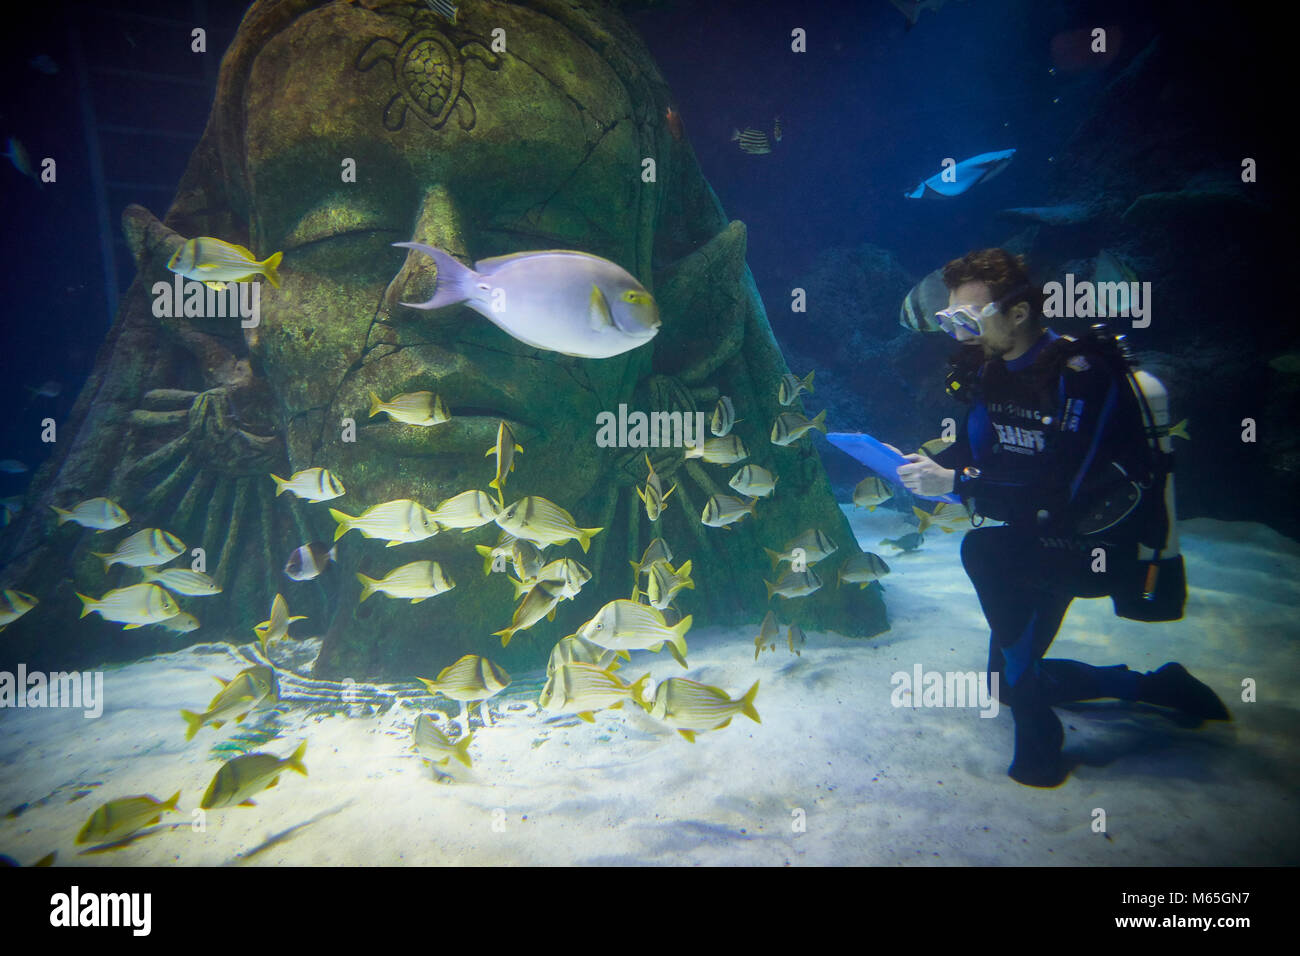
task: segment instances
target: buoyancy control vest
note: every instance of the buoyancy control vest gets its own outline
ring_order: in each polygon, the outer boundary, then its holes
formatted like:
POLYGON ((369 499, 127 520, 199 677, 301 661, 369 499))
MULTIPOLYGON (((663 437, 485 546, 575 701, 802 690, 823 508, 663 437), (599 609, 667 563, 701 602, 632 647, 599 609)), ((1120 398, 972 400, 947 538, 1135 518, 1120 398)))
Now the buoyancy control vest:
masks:
MULTIPOLYGON (((1084 541, 1123 523, 1137 539, 1132 553, 1119 554, 1113 569, 1120 579, 1111 596, 1117 616, 1144 621, 1167 621, 1181 619, 1186 597, 1185 567, 1179 548, 1175 508, 1174 469, 1167 390, 1155 376, 1138 368, 1122 334, 1115 334, 1102 322, 1078 338, 1062 336, 1045 348, 1029 369, 1036 388, 1047 394, 1063 374, 1065 363, 1076 356, 1104 363, 1128 385, 1120 397, 1131 436, 1120 443, 1112 460, 1098 468, 1086 491, 1089 507, 1074 529, 1084 541)), ((980 400, 986 366, 978 349, 962 349, 950 361, 946 384, 948 394, 966 403, 980 400)))

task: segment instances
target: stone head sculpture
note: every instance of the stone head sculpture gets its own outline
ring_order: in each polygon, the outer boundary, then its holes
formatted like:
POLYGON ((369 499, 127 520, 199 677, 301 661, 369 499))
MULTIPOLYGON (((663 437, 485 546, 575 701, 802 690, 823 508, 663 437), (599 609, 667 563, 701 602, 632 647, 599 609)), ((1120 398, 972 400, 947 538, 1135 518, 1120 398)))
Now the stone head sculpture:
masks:
POLYGON ((224 593, 194 609, 204 627, 185 638, 248 640, 277 592, 309 619, 293 631, 325 636, 318 674, 409 677, 475 651, 516 666, 541 663, 552 645, 612 598, 630 596, 634 561, 654 536, 666 539, 678 559, 693 558, 695 588, 681 603, 699 625, 760 620, 770 606, 785 620, 862 636, 884 629, 883 607, 875 591, 834 588, 834 564, 858 550, 808 440, 780 448, 769 441, 783 363, 744 260, 745 228, 727 222, 688 145, 666 119, 670 95, 644 48, 617 15, 595 2, 465 3, 454 25, 417 2, 277 0, 252 5, 224 59, 213 112, 171 207, 161 221, 139 206, 123 217, 139 272, 64 434, 76 432, 37 479, 26 518, 0 542, 8 581, 42 597, 42 613, 68 649, 83 646, 101 629, 96 652, 127 656, 176 640, 77 620, 71 593, 135 583, 122 568, 106 574, 90 552, 104 546, 74 527, 50 533, 49 507, 80 495, 113 494, 140 527, 164 527, 203 552, 224 593), (410 498, 430 507, 467 489, 485 489, 494 469, 485 455, 504 419, 522 446, 504 496, 542 495, 572 512, 579 526, 603 528, 586 553, 567 547, 593 574, 579 596, 504 648, 490 635, 510 622, 515 598, 505 574, 486 574, 474 544, 495 544, 498 528, 447 532, 393 549, 352 535, 340 542, 339 564, 312 582, 291 582, 281 571, 293 548, 335 534, 326 506, 276 494, 269 475, 325 466, 344 483, 347 495, 330 503, 353 515, 379 502, 410 498), (466 263, 528 250, 572 249, 616 262, 654 295, 663 325, 651 343, 608 359, 583 359, 531 347, 462 306, 423 313, 400 304, 427 300, 438 281, 432 259, 391 245, 409 240, 436 246, 466 263), (749 459, 779 476, 775 494, 729 530, 703 526, 700 512, 738 468, 685 459, 682 448, 608 448, 596 443, 598 415, 619 410, 710 412, 721 395, 731 396, 749 459), (282 250, 278 289, 262 285, 258 319, 156 316, 153 292, 177 246, 198 235, 246 245, 260 258, 282 250), (773 577, 765 554, 810 527, 824 531, 840 548, 821 570, 825 587, 808 597, 769 604, 762 581, 773 577), (437 560, 457 587, 419 605, 384 599, 359 604, 356 571, 377 577, 401 563, 437 560), (369 396, 435 391, 452 419, 429 429, 368 417, 369 396), (647 453, 661 478, 679 489, 653 524, 637 496, 647 453))

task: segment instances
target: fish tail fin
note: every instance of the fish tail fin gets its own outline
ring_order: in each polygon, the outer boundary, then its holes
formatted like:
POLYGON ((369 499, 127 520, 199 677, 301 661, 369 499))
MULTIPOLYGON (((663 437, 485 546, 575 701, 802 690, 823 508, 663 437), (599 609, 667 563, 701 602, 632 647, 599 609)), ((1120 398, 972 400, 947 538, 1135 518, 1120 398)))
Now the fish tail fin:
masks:
POLYGON ((743 697, 741 711, 744 715, 756 722, 761 723, 759 715, 754 705, 754 701, 759 688, 759 681, 756 681, 743 697))
POLYGON ((370 400, 370 404, 369 417, 375 417, 382 409, 382 402, 374 391, 368 391, 368 395, 370 400))
MULTIPOLYGON (((648 672, 632 684, 629 689, 633 702, 644 707, 644 696, 645 686, 652 676, 648 672)), ((616 667, 616 664, 611 663, 610 670, 616 667)))
POLYGON ((397 247, 416 250, 425 254, 435 261, 437 271, 435 295, 424 303, 399 303, 408 307, 424 310, 432 310, 464 302, 469 298, 476 273, 444 251, 428 245, 414 242, 401 242, 392 244, 397 247))
POLYGON ((687 649, 685 639, 685 635, 690 628, 693 621, 693 615, 687 615, 670 629, 672 634, 671 643, 685 656, 687 649))
POLYGON ((71 519, 71 512, 51 505, 52 510, 58 515, 58 525, 61 526, 71 519))
POLYGON ((511 639, 517 628, 512 625, 505 628, 497 632, 493 632, 493 636, 499 636, 502 640, 502 648, 507 647, 511 639))
POLYGON ((379 582, 376 580, 358 572, 356 576, 362 586, 362 592, 358 603, 364 603, 376 590, 375 585, 379 582))
POLYGON ((695 731, 679 728, 678 733, 689 742, 694 743, 695 741, 695 731))
POLYGON ((283 255, 282 251, 278 251, 259 264, 262 272, 274 288, 279 288, 280 284, 277 270, 281 263, 283 255))
POLYGON ((202 727, 203 721, 202 716, 191 711, 185 710, 181 710, 180 714, 187 724, 186 734, 185 738, 187 741, 193 738, 198 731, 202 727))
POLYGON ((814 391, 813 384, 815 373, 815 369, 810 371, 806 377, 801 382, 811 395, 814 391))
POLYGON ((273 474, 270 475, 275 483, 276 487, 276 492, 275 496, 277 497, 285 491, 288 483, 288 479, 283 479, 273 474))
POLYGON ((99 601, 78 592, 74 592, 79 599, 83 602, 83 607, 79 619, 88 616, 96 607, 99 603, 99 601))
POLYGON ((826 409, 824 409, 815 416, 811 423, 813 427, 819 429, 824 433, 828 432, 825 423, 826 409))
POLYGON ((767 548, 762 549, 765 551, 771 560, 773 573, 776 571, 780 563, 781 555, 777 552, 767 548))
POLYGON ((330 516, 337 522, 337 525, 334 537, 334 541, 338 541, 350 529, 353 518, 340 511, 333 509, 329 509, 330 516))
POLYGON ((584 553, 588 552, 591 538, 601 532, 604 528, 587 528, 585 529, 579 529, 578 539, 581 547, 584 553))
POLYGON ((287 766, 304 776, 308 776, 308 772, 302 761, 307 748, 307 741, 303 740, 287 760, 287 766))
POLYGON ((486 545, 476 545, 475 550, 484 557, 484 561, 483 572, 485 576, 490 574, 493 561, 492 554, 493 549, 486 545))
POLYGON ((764 584, 767 590, 767 600, 771 600, 775 589, 774 585, 764 580, 764 584))
POLYGON ((472 767, 472 762, 468 750, 469 746, 473 739, 473 733, 468 733, 454 745, 454 757, 467 767, 472 767))
POLYGON ((165 810, 175 811, 177 809, 179 798, 181 794, 181 790, 178 790, 159 807, 160 811, 165 810))

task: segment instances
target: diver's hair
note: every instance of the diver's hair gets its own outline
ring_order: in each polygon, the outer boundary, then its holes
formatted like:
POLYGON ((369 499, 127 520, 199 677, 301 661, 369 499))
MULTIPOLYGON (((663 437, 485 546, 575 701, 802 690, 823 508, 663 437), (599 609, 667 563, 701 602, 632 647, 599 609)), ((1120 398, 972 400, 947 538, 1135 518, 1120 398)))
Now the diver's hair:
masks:
POLYGON ((993 299, 1004 313, 1016 304, 1026 302, 1029 307, 1029 321, 1034 328, 1041 328, 1041 294, 1031 280, 1024 256, 1012 254, 1003 249, 994 247, 971 252, 960 258, 952 260, 943 267, 942 276, 946 287, 951 290, 969 282, 982 282, 987 286, 993 299))

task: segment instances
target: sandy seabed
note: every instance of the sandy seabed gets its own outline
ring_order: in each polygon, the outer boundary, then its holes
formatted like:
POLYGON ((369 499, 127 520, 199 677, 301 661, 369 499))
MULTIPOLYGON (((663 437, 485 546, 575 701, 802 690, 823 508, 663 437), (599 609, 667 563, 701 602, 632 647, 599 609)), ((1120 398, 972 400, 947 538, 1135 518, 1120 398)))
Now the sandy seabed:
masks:
POLYGON ((862 546, 883 555, 893 568, 885 583, 891 630, 870 641, 812 632, 800 657, 781 644, 754 660, 755 627, 690 631, 687 672, 665 654, 635 652, 622 677, 682 675, 741 694, 757 679, 761 725, 739 715, 726 729, 700 734, 693 745, 630 707, 599 712, 594 725, 536 709, 542 673, 522 674, 493 702, 492 725, 474 730, 473 769, 441 782, 410 746, 410 724, 431 702, 416 685, 365 685, 358 699, 388 701, 383 707, 321 705, 331 688, 286 677, 282 706, 185 741, 180 708, 201 709, 217 689, 212 675, 231 676, 248 664, 254 645, 206 644, 105 671, 106 710, 98 721, 71 710, 0 710, 0 811, 23 808, 0 820, 0 851, 26 865, 56 849, 59 865, 701 864, 706 865, 1251 865, 1300 863, 1297 742, 1300 725, 1300 545, 1262 525, 1197 519, 1179 523, 1190 588, 1185 617, 1174 623, 1144 624, 1115 617, 1109 600, 1076 600, 1049 655, 1149 670, 1176 659, 1219 693, 1235 719, 1196 727, 1159 708, 1108 701, 1059 708, 1074 769, 1058 789, 1027 789, 1005 776, 1013 748, 1010 712, 984 719, 977 708, 898 708, 891 704, 895 671, 981 671, 986 665, 987 627, 959 558, 960 534, 929 533, 920 551, 898 555, 877 542, 912 530, 898 512, 845 509, 862 546), (252 806, 209 811, 199 830, 192 815, 212 777, 235 743, 285 756, 304 738, 308 778, 289 771, 252 806), (181 789, 180 811, 109 851, 86 852, 73 841, 91 812, 105 800, 146 792, 163 799, 181 789), (1241 701, 1246 677, 1257 683, 1257 702, 1241 701), (1096 832, 1097 808, 1105 812, 1105 833, 1096 832))

